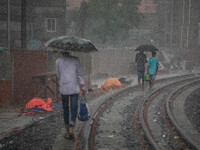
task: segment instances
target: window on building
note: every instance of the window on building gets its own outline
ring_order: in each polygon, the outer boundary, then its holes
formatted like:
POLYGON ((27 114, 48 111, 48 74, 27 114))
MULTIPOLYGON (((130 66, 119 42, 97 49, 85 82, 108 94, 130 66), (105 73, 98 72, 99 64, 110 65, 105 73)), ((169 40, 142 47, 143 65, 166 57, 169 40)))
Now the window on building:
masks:
POLYGON ((56 18, 47 18, 46 21, 46 31, 49 32, 56 32, 56 18))

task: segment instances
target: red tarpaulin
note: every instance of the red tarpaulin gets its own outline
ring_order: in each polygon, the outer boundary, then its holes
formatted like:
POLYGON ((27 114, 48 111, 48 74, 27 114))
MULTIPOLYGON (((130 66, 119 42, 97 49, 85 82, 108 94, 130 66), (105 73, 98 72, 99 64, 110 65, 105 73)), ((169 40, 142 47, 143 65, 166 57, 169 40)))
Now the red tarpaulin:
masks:
POLYGON ((42 112, 49 111, 53 111, 52 107, 51 109, 52 99, 50 98, 48 98, 46 103, 43 99, 39 98, 33 98, 33 99, 29 101, 26 105, 25 110, 24 108, 24 113, 22 113, 22 115, 26 115, 27 113, 31 113, 33 114, 35 112, 42 112))

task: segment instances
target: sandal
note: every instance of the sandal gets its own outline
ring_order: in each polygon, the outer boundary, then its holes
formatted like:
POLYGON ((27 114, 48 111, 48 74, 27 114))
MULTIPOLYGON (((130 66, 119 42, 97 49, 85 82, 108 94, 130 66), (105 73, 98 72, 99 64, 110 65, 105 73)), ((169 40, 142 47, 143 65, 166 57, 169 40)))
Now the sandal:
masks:
POLYGON ((69 131, 67 131, 64 137, 67 139, 70 139, 70 135, 69 131))

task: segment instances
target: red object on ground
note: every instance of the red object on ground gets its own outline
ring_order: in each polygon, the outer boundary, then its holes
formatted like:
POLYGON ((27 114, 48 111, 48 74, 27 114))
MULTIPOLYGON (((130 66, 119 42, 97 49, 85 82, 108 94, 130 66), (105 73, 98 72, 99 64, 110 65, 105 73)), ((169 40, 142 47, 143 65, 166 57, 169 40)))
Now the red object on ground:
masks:
POLYGON ((108 78, 105 83, 104 82, 103 88, 112 88, 115 87, 113 88, 117 87, 122 86, 121 82, 116 78, 108 78))
POLYGON ((46 102, 43 100, 39 98, 33 98, 32 100, 27 103, 25 109, 24 110, 28 109, 28 108, 32 109, 30 108, 35 108, 37 106, 39 108, 43 109, 47 111, 53 111, 52 107, 51 109, 52 99, 50 98, 47 99, 47 102, 46 102))
POLYGON ((95 89, 92 91, 95 93, 101 94, 102 93, 108 92, 112 90, 122 88, 120 87, 125 87, 128 85, 122 84, 121 83, 117 78, 109 78, 105 81, 104 85, 101 86, 101 88, 95 89))

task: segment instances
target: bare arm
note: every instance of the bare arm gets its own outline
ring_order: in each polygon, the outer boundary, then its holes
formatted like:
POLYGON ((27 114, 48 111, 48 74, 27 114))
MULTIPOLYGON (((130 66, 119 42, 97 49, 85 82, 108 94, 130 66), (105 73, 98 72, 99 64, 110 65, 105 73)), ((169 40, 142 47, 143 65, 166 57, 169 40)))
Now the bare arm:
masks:
POLYGON ((149 74, 149 70, 150 66, 148 64, 147 69, 147 74, 149 74))
POLYGON ((83 76, 83 72, 80 64, 80 60, 78 60, 77 69, 77 76, 79 80, 79 82, 81 86, 81 91, 84 93, 86 93, 85 86, 85 84, 83 76))
POLYGON ((160 62, 157 62, 156 73, 156 75, 160 64, 158 63, 160 62))
POLYGON ((135 62, 138 62, 138 55, 137 57, 138 53, 137 55, 136 53, 135 62))
POLYGON ((58 62, 56 60, 56 75, 59 82, 60 79, 60 75, 58 62))
POLYGON ((146 57, 145 55, 145 59, 144 63, 147 63, 148 62, 146 57))

